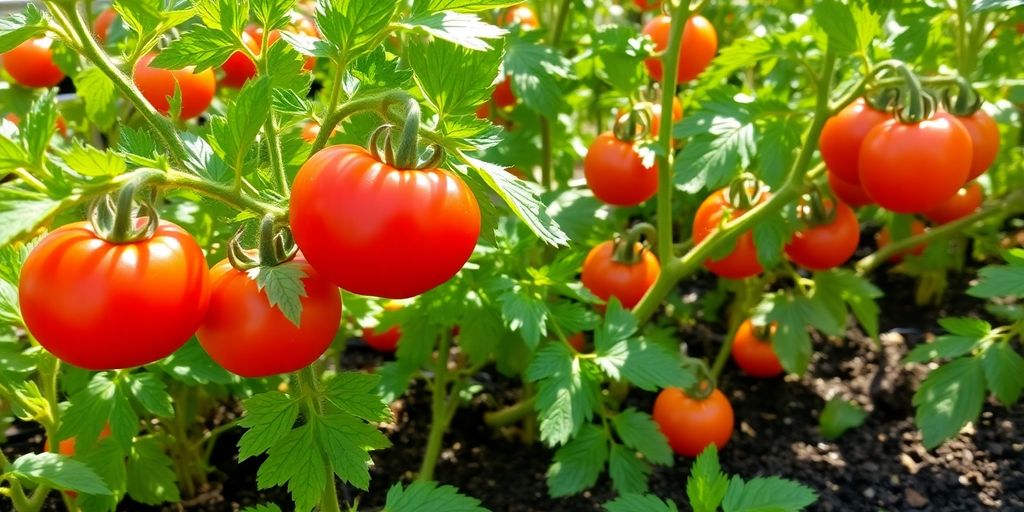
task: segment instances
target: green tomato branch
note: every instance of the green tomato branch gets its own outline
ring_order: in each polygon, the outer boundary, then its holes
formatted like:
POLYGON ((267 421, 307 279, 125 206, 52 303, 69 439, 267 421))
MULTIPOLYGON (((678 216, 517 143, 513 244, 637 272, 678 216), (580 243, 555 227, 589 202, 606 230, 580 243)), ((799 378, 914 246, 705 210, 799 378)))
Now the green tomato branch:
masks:
POLYGON ((352 115, 362 111, 372 110, 380 112, 385 118, 389 118, 387 110, 390 104, 403 103, 412 97, 406 91, 398 90, 391 90, 384 92, 349 101, 344 104, 336 110, 331 110, 321 124, 320 130, 313 144, 309 154, 310 157, 325 147, 328 140, 337 125, 352 115))

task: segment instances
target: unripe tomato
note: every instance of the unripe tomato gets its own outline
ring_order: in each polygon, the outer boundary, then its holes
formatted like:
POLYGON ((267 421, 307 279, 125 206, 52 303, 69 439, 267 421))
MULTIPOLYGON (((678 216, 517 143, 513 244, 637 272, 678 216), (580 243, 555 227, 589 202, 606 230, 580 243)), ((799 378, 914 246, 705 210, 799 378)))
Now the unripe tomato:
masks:
POLYGON ((301 167, 294 181, 290 207, 290 222, 296 244, 313 267, 334 284, 353 293, 394 299, 412 297, 444 283, 460 270, 473 252, 480 232, 480 212, 478 204, 469 187, 453 173, 442 169, 400 170, 379 161, 363 148, 351 145, 334 145, 321 150, 301 167))
POLYGON ((869 131, 876 126, 892 118, 891 114, 873 109, 863 98, 859 98, 832 117, 827 120, 819 137, 819 148, 823 159, 829 171, 838 178, 849 184, 856 185, 860 183, 859 170, 859 157, 862 144, 869 131))
POLYGON ((953 196, 966 181, 971 167, 972 145, 970 134, 956 118, 941 111, 931 118, 914 124, 908 124, 892 119, 874 127, 865 138, 860 153, 859 165, 861 185, 870 197, 882 207, 897 213, 919 213, 936 207, 953 196))
POLYGON ((599 135, 590 146, 583 164, 585 178, 588 186, 597 198, 606 203, 617 206, 636 206, 651 198, 658 190, 658 170, 656 164, 650 168, 645 167, 641 158, 635 151, 631 142, 620 140, 610 131, 599 135))
MULTIPOLYGON (((662 107, 660 103, 650 102, 650 106, 652 115, 650 120, 650 124, 648 133, 652 138, 656 138, 660 132, 661 112, 662 107)), ((672 120, 674 124, 682 120, 683 116, 683 110, 682 105, 677 98, 673 98, 672 115, 672 120)), ((629 112, 625 109, 619 109, 616 113, 616 120, 629 112)))
POLYGON ((585 348, 585 335, 581 332, 574 334, 567 339, 568 343, 578 352, 583 352, 585 348))
POLYGON ((511 87, 511 81, 507 76, 506 79, 498 83, 492 93, 492 102, 500 108, 506 108, 514 106, 517 101, 517 99, 511 87))
POLYGON ((582 265, 581 280, 584 286, 601 299, 607 301, 614 297, 618 299, 624 308, 631 309, 639 302, 656 280, 660 271, 660 265, 656 257, 639 243, 635 245, 634 252, 639 254, 640 260, 633 264, 620 263, 613 259, 615 243, 611 241, 605 241, 591 249, 582 265))
POLYGON ((188 232, 171 223, 162 220, 152 237, 138 242, 114 244, 99 238, 89 223, 79 222, 56 229, 41 240, 24 262, 19 287, 20 304, 27 328, 45 349, 67 363, 90 370, 124 369, 148 364, 168 356, 182 346, 195 332, 206 313, 210 290, 209 273, 202 250, 188 232))
POLYGON ((501 18, 499 26, 511 26, 516 24, 520 25, 523 29, 528 30, 539 28, 540 25, 535 12, 527 4, 519 4, 507 9, 501 18))
POLYGON ((166 115, 170 109, 169 99, 174 95, 176 82, 181 91, 182 104, 180 118, 186 120, 197 117, 209 107, 215 94, 216 82, 213 71, 209 69, 197 73, 193 73, 194 67, 188 66, 179 70, 168 70, 149 66, 156 55, 151 53, 142 57, 135 66, 133 80, 149 103, 159 112, 166 115))
POLYGON ((785 247, 785 252, 791 261, 805 268, 815 271, 823 271, 842 265, 853 255, 859 245, 860 227, 856 215, 844 202, 837 202, 835 206, 835 216, 830 223, 813 226, 797 232, 785 247))
POLYGON ((116 11, 112 8, 107 8, 98 14, 93 23, 93 34, 100 43, 101 45, 105 45, 108 37, 110 28, 117 16, 116 11))
MULTIPOLYGON (((754 244, 752 232, 747 230, 736 239, 734 250, 727 256, 718 260, 709 259, 704 263, 707 269, 719 276, 734 279, 741 279, 751 277, 761 273, 763 269, 757 258, 757 250, 754 244)), ((727 214, 730 221, 741 216, 746 212, 731 206, 727 197, 727 189, 723 188, 711 194, 699 207, 695 215, 693 223, 693 241, 698 244, 718 229, 727 214)), ((763 194, 761 200, 766 199, 763 194)))
POLYGON ((683 390, 676 388, 665 388, 657 396, 653 410, 653 417, 675 453, 690 457, 696 457, 709 445, 714 443, 720 451, 730 439, 734 425, 734 414, 731 404, 722 392, 716 388, 706 399, 696 400, 688 396, 683 390))
MULTIPOLYGON (((716 30, 707 19, 699 15, 694 15, 686 23, 683 32, 677 76, 680 83, 688 82, 696 78, 710 63, 716 55, 718 42, 716 30)), ((654 44, 656 51, 663 52, 668 46, 671 22, 670 17, 662 15, 651 19, 643 29, 642 33, 650 37, 654 44)), ((661 81, 663 73, 661 57, 650 57, 644 62, 650 76, 657 81, 661 81)))
MULTIPOLYGON (((224 74, 220 81, 222 85, 234 88, 241 88, 245 82, 257 74, 256 64, 242 51, 236 51, 222 64, 221 68, 224 74)), ((259 55, 261 50, 260 42, 251 35, 248 29, 242 33, 241 38, 243 42, 255 55, 259 55)))
POLYGON ((872 200, 862 188, 859 184, 853 184, 839 178, 832 172, 827 173, 829 185, 836 198, 854 208, 867 205, 872 204, 872 200))
MULTIPOLYGON (((889 258, 889 261, 895 263, 902 261, 904 257, 910 254, 917 255, 922 255, 928 244, 921 244, 912 248, 895 254, 889 258)), ((880 249, 889 244, 891 240, 888 228, 886 226, 876 234, 876 246, 880 249)), ((910 236, 916 236, 922 234, 926 231, 924 224, 917 220, 913 220, 911 224, 911 231, 910 236)))
MULTIPOLYGON (((362 330, 362 338, 370 347, 379 352, 395 352, 402 335, 401 329, 398 325, 394 325, 383 332, 378 332, 377 328, 372 328, 364 327, 362 330)), ((383 306, 386 311, 396 311, 402 308, 401 303, 390 301, 383 306)), ((453 330, 453 336, 457 335, 457 325, 453 330)))
POLYGON ((302 308, 299 327, 292 323, 278 307, 271 305, 267 295, 246 272, 235 269, 227 259, 211 268, 212 288, 208 313, 197 333, 198 341, 214 361, 229 371, 243 377, 256 378, 297 371, 315 362, 329 347, 339 327, 342 311, 342 305, 339 290, 324 279, 299 255, 293 261, 282 264, 295 267, 306 276, 302 279, 305 295, 300 298, 302 308))
POLYGON ((932 222, 939 225, 949 223, 971 214, 977 210, 982 204, 984 197, 984 192, 981 186, 976 182, 971 182, 961 189, 951 198, 939 206, 924 213, 925 217, 932 222))
POLYGON ((52 39, 47 37, 42 37, 27 40, 9 51, 3 54, 3 65, 8 74, 19 84, 26 87, 52 87, 58 84, 64 79, 65 75, 53 62, 52 39))
POLYGON ((985 172, 997 158, 1000 142, 1000 138, 998 126, 994 119, 983 110, 979 110, 972 115, 957 118, 970 135, 973 149, 971 164, 967 180, 973 180, 985 172))
MULTIPOLYGON (((735 335, 731 354, 734 361, 744 372, 754 377, 767 378, 780 375, 784 370, 773 348, 770 338, 766 339, 759 337, 752 322, 748 319, 741 323, 735 335)), ((773 324, 769 332, 774 333, 775 328, 773 324)))

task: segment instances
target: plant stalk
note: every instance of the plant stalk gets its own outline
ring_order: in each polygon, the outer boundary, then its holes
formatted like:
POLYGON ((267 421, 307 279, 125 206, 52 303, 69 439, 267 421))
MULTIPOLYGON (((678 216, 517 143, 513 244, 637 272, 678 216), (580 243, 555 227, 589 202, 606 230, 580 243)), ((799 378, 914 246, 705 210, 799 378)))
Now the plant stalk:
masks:
POLYGON ((432 389, 432 419, 426 448, 417 479, 419 481, 433 481, 434 470, 438 460, 442 446, 444 433, 447 429, 449 420, 448 407, 448 399, 457 400, 457 397, 448 398, 447 390, 449 379, 447 366, 451 340, 449 333, 441 333, 437 360, 434 370, 434 379, 432 389))

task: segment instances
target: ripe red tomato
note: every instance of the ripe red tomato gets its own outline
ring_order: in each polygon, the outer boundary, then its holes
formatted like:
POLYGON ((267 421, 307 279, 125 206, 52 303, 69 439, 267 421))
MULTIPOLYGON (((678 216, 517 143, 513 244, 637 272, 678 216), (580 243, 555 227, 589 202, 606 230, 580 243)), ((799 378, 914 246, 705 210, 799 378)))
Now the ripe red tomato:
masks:
POLYGON ((791 261, 805 268, 815 271, 823 271, 842 265, 853 255, 859 245, 860 231, 859 221, 851 208, 842 202, 837 202, 835 206, 835 217, 830 223, 809 227, 796 233, 792 239, 785 247, 785 252, 791 261))
POLYGON ((112 8, 107 8, 98 14, 93 23, 93 33, 101 45, 105 45, 109 34, 109 30, 117 15, 116 11, 112 8))
MULTIPOLYGON (((687 22, 683 32, 677 76, 680 83, 688 82, 696 78, 710 63, 716 55, 718 42, 716 30, 707 19, 699 15, 694 15, 687 22)), ((654 18, 647 23, 643 29, 642 33, 650 37, 654 44, 656 51, 663 52, 668 46, 671 21, 670 17, 662 15, 654 18)), ((661 58, 653 57, 645 60, 645 65, 652 78, 658 82, 662 79, 663 72, 661 58)))
POLYGON ((647 11, 652 10, 656 8, 660 5, 660 0, 634 0, 635 5, 642 11, 647 11))
POLYGON ((98 237, 89 223, 79 222, 59 228, 49 234, 32 250, 23 267, 19 287, 20 304, 27 328, 44 348, 65 362, 90 370, 122 369, 148 364, 168 356, 179 348, 193 335, 206 313, 210 290, 209 274, 202 250, 188 233, 172 223, 162 221, 150 239, 132 243, 112 244, 98 237))
MULTIPOLYGON (((69 437, 69 438, 61 440, 58 445, 58 454, 68 457, 72 457, 76 454, 77 442, 77 437, 69 437)), ((107 422, 99 434, 98 440, 102 440, 108 438, 112 433, 109 423, 107 422)), ((44 450, 48 452, 51 450, 50 440, 46 439, 44 442, 44 450)))
MULTIPOLYGON (((743 371, 754 377, 767 378, 780 375, 784 370, 773 349, 771 339, 759 337, 751 321, 747 319, 740 325, 735 335, 731 354, 734 361, 743 371)), ((775 328, 773 324, 770 331, 774 333, 775 328)))
POLYGON ((52 39, 47 37, 42 37, 27 40, 9 51, 3 54, 3 65, 8 74, 19 84, 26 87, 52 87, 58 84, 64 79, 65 75, 53 62, 52 39))
POLYGON ((476 117, 479 119, 488 119, 490 116, 490 108, 491 108, 489 103, 484 103, 477 107, 476 112, 476 117))
POLYGON ((212 288, 208 313, 196 334, 199 342, 214 361, 232 373, 249 378, 263 377, 296 371, 314 363, 329 347, 339 327, 342 311, 342 305, 339 290, 324 279, 300 255, 290 262, 284 263, 302 271, 305 296, 301 297, 302 312, 299 326, 294 325, 276 306, 271 305, 266 294, 246 272, 235 269, 227 259, 219 263, 210 270, 212 288))
POLYGON ((631 142, 620 140, 610 131, 599 135, 590 146, 583 164, 585 178, 588 186, 597 198, 606 203, 617 206, 634 206, 642 203, 653 196, 658 190, 658 170, 656 164, 649 168, 645 167, 641 158, 634 150, 631 142))
POLYGON ((970 116, 957 117, 970 136, 972 143, 973 151, 970 169, 967 180, 973 180, 985 172, 997 158, 1000 142, 1000 138, 998 126, 994 119, 983 110, 979 110, 970 116))
POLYGON ((144 96, 157 111, 166 115, 170 109, 169 98, 175 94, 175 81, 181 91, 182 103, 180 119, 187 120, 199 116, 211 103, 215 93, 216 83, 213 71, 209 69, 194 74, 192 65, 179 70, 170 70, 151 67, 150 63, 157 55, 151 53, 141 58, 135 66, 133 80, 144 96))
POLYGON ((677 388, 665 388, 657 396, 653 410, 653 418, 668 441, 673 450, 678 454, 690 457, 696 457, 709 445, 714 443, 720 451, 730 439, 734 425, 734 416, 731 404, 722 392, 716 388, 706 399, 696 400, 688 396, 684 391, 677 388))
MULTIPOLYGON (((310 143, 313 143, 321 130, 321 126, 315 121, 306 121, 303 125, 301 136, 304 140, 310 143)), ((332 137, 337 131, 336 127, 332 132, 332 137)))
POLYGON ((480 232, 480 212, 478 204, 469 187, 453 173, 442 169, 400 170, 379 161, 363 148, 351 145, 334 145, 321 150, 301 167, 294 181, 290 209, 290 222, 296 243, 310 264, 335 285, 353 293, 396 299, 414 296, 444 283, 460 270, 473 252, 480 232))
POLYGON ((853 184, 845 181, 837 177, 833 172, 827 172, 828 182, 831 189, 836 198, 854 208, 867 205, 872 204, 872 200, 862 188, 859 184, 853 184))
POLYGON ((585 348, 585 335, 581 332, 574 334, 567 339, 568 343, 578 352, 583 352, 585 348))
POLYGON ((507 76, 506 79, 498 83, 492 93, 492 101, 498 108, 507 108, 516 105, 517 99, 511 87, 511 81, 507 76))
POLYGON ((861 97, 827 120, 819 136, 819 148, 823 159, 829 171, 838 178, 849 184, 856 185, 860 183, 859 166, 860 149, 867 134, 874 127, 893 118, 889 113, 875 110, 861 97))
POLYGON ((527 4, 519 4, 507 9, 501 19, 500 26, 511 26, 516 24, 520 25, 523 29, 528 30, 539 28, 540 25, 535 12, 527 4))
MULTIPOLYGON (((736 238, 735 247, 729 255, 719 260, 708 259, 705 263, 705 267, 712 272, 719 276, 734 279, 741 279, 754 276, 761 273, 763 269, 757 258, 757 250, 754 244, 752 232, 748 231, 736 238)), ((743 215, 745 211, 731 207, 727 196, 727 189, 723 188, 711 194, 699 207, 695 215, 693 223, 693 241, 698 244, 719 228, 725 216, 729 214, 729 221, 743 215)), ((767 194, 762 194, 761 201, 765 199, 767 194)))
MULTIPOLYGON (((383 332, 378 332, 376 328, 363 327, 362 331, 362 338, 370 347, 379 352, 395 352, 402 335, 401 329, 398 325, 394 325, 383 332)), ((402 308, 401 303, 390 301, 383 306, 386 311, 396 311, 402 308)), ((453 336, 457 335, 457 325, 453 330, 453 336)))
MULTIPOLYGON (((652 138, 656 138, 660 132, 661 110, 662 108, 660 103, 651 102, 650 105, 652 115, 648 133, 652 138)), ((682 120, 683 116, 683 110, 682 105, 677 98, 673 98, 672 116, 673 120, 673 124, 682 120)), ((616 113, 616 119, 620 118, 627 113, 627 109, 619 109, 616 113)))
POLYGON ((611 241, 605 241, 591 249, 582 265, 581 280, 584 286, 601 299, 607 301, 616 296, 624 308, 629 309, 635 306, 655 282, 660 271, 660 265, 656 257, 649 250, 644 250, 641 244, 636 244, 634 250, 640 254, 640 260, 632 265, 618 262, 613 259, 615 243, 611 241))
MULTIPOLYGON (((257 74, 256 64, 242 51, 236 51, 222 64, 221 68, 224 74, 220 81, 221 84, 228 87, 241 88, 247 80, 253 77, 257 74)), ((242 34, 241 38, 243 42, 255 55, 259 55, 261 49, 260 42, 255 39, 247 28, 242 34)))
MULTIPOLYGON (((897 253, 889 258, 889 261, 896 263, 902 261, 904 257, 910 254, 917 255, 921 255, 926 248, 927 244, 920 244, 908 250, 897 253)), ((883 248, 890 243, 890 234, 888 228, 885 227, 876 234, 876 243, 879 249, 883 248)), ((916 236, 922 234, 926 231, 924 224, 917 220, 913 220, 911 224, 911 236, 916 236)))
POLYGON ((971 214, 977 210, 982 204, 984 197, 984 192, 981 186, 976 182, 971 182, 961 189, 951 198, 937 207, 922 214, 932 222, 939 225, 949 223, 971 214))
POLYGON ((892 119, 874 127, 865 138, 860 153, 859 164, 861 185, 870 197, 882 207, 898 213, 916 213, 926 211, 936 207, 953 196, 966 181, 971 166, 972 144, 969 133, 957 119, 943 111, 931 118, 914 124, 908 124, 892 119))

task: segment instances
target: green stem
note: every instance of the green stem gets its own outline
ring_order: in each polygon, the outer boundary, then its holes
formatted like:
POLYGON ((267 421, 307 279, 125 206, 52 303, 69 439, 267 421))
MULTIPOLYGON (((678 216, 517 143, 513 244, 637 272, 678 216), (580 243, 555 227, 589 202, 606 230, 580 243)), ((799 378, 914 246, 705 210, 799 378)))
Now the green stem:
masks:
POLYGON ((492 427, 502 427, 511 425, 521 420, 534 412, 534 405, 536 401, 536 395, 499 410, 485 413, 484 418, 485 424, 492 427))
MULTIPOLYGON (((312 366, 308 366, 296 373, 300 391, 306 403, 307 415, 307 422, 314 422, 325 413, 317 379, 312 366)), ((338 501, 334 470, 330 462, 325 462, 325 470, 327 474, 327 483, 322 494, 319 506, 319 512, 340 512, 340 506, 338 501)))
POLYGON ((331 134, 336 126, 350 116, 361 111, 370 110, 378 110, 387 117, 384 111, 390 104, 403 103, 412 97, 405 91, 399 90, 392 90, 347 102, 339 108, 330 110, 322 122, 320 130, 313 144, 309 155, 310 157, 325 146, 331 134))
MULTIPOLYGON (((433 476, 442 446, 444 434, 448 426, 448 419, 447 405, 449 400, 447 391, 448 381, 448 361, 451 339, 449 333, 442 333, 439 344, 437 361, 434 370, 434 380, 432 388, 432 419, 426 448, 417 479, 419 481, 433 481, 433 476)), ((451 399, 457 400, 457 396, 451 399)))
POLYGON ((966 0, 957 0, 956 4, 957 18, 956 40, 958 61, 957 68, 959 73, 964 76, 969 76, 973 71, 975 57, 971 45, 971 38, 969 37, 967 25, 970 6, 970 2, 966 0))
POLYGON ((710 370, 710 374, 713 380, 717 382, 720 375, 728 359, 735 340, 736 333, 741 322, 733 322, 729 330, 724 341, 717 354, 710 370))

